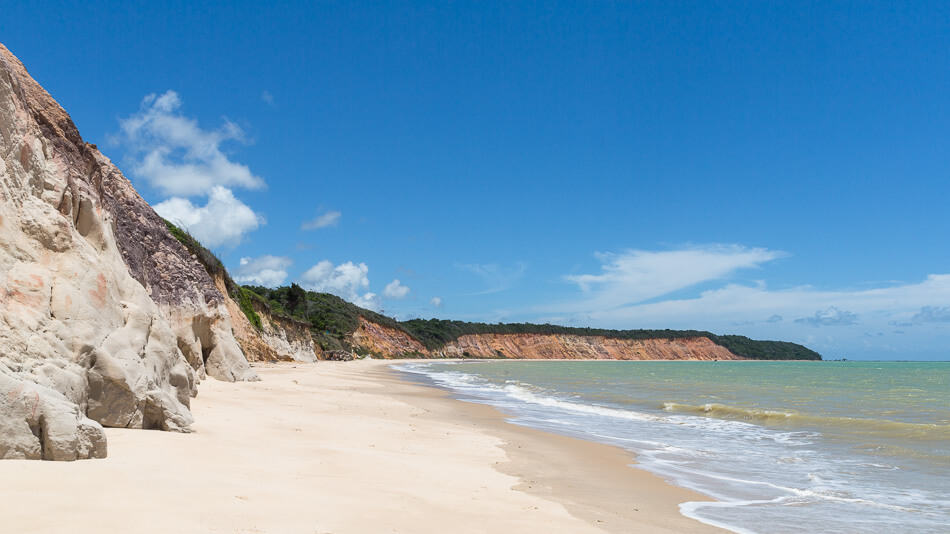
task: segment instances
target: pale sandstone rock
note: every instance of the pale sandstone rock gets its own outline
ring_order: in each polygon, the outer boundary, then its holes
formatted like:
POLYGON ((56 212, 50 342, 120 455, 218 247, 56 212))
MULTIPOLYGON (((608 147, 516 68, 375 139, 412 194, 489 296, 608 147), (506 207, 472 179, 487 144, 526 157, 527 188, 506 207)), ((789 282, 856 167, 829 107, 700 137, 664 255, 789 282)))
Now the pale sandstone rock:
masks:
POLYGON ((224 297, 217 291, 206 272, 168 232, 161 220, 113 165, 92 145, 84 143, 68 115, 29 75, 18 60, 0 44, 0 374, 0 458, 36 458, 67 460, 105 456, 106 448, 102 425, 184 431, 192 421, 188 406, 196 391, 197 377, 206 374, 226 380, 257 379, 233 336, 224 297))
POLYGON ((26 380, 19 380, 0 371, 0 452, 0 459, 32 459, 71 460, 91 458, 102 458, 106 456, 106 444, 103 428, 99 423, 90 420, 81 414, 78 406, 65 398, 62 394, 26 380))
MULTIPOLYGON (((261 329, 259 330, 253 326, 233 299, 227 297, 226 306, 232 319, 233 333, 249 361, 287 361, 314 362, 318 360, 323 350, 313 341, 309 324, 286 318, 273 316, 263 306, 255 305, 255 310, 261 319, 261 329)), ((216 286, 222 294, 228 295, 225 280, 218 275, 214 280, 216 286)))
POLYGON ((279 359, 288 359, 300 362, 316 362, 323 353, 322 349, 313 341, 309 325, 264 313, 258 310, 262 323, 262 329, 259 334, 264 343, 278 354, 279 359))
POLYGON ((132 277, 143 285, 170 324, 178 339, 178 346, 201 379, 206 374, 222 380, 257 380, 256 376, 233 336, 231 318, 226 305, 228 298, 219 291, 203 266, 168 232, 164 222, 138 194, 129 182, 106 157, 95 151, 95 164, 102 174, 101 182, 104 202, 116 216, 115 231, 118 247, 132 277))

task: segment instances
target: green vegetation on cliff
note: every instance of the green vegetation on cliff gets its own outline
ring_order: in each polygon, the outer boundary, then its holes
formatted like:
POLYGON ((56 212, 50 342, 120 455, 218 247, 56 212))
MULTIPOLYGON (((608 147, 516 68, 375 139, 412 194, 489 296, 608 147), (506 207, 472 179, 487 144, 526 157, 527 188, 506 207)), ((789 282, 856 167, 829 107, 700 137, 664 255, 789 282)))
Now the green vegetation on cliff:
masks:
POLYGON ((268 302, 270 309, 310 323, 314 337, 326 351, 347 348, 347 339, 359 326, 359 316, 375 323, 404 332, 430 350, 437 350, 464 335, 475 334, 524 334, 598 336, 622 339, 674 339, 704 337, 742 357, 765 360, 821 360, 820 354, 803 346, 790 342, 753 340, 744 336, 732 335, 717 335, 706 331, 688 330, 617 330, 569 327, 548 324, 508 323, 489 324, 437 319, 400 321, 357 306, 333 295, 307 291, 294 284, 292 286, 273 289, 255 286, 243 288, 254 292, 268 302))
POLYGON ((704 334, 717 344, 722 346, 737 355, 748 358, 762 360, 822 360, 821 355, 817 352, 799 344, 783 341, 769 341, 753 340, 747 337, 738 335, 718 335, 708 333, 704 334))
POLYGON ((174 237, 197 259, 212 278, 219 277, 223 279, 229 295, 236 302, 251 324, 259 331, 262 327, 261 319, 254 309, 252 301, 256 295, 251 291, 238 285, 230 276, 227 270, 219 258, 212 252, 206 248, 189 233, 171 222, 163 219, 170 233, 174 237))
POLYGON ((242 289, 253 292, 266 302, 272 313, 307 322, 311 325, 311 334, 324 350, 340 350, 349 348, 347 338, 358 328, 360 315, 370 321, 389 327, 404 330, 396 320, 372 311, 364 309, 331 294, 306 291, 296 284, 275 289, 258 286, 246 286, 242 289))
POLYGON ((225 267, 221 261, 215 254, 205 247, 186 230, 179 227, 167 220, 163 219, 170 234, 178 240, 202 265, 212 278, 219 276, 225 280, 230 294, 239 287, 231 278, 225 267))
POLYGON ((504 323, 492 324, 432 319, 427 320, 415 319, 399 323, 403 330, 419 341, 430 350, 439 348, 463 335, 476 334, 534 334, 592 336, 599 336, 617 339, 672 339, 706 337, 737 355, 751 359, 774 360, 821 360, 820 354, 805 347, 791 342, 753 340, 744 336, 734 335, 717 335, 707 331, 689 330, 655 330, 647 329, 621 330, 569 327, 547 324, 517 323, 504 323))

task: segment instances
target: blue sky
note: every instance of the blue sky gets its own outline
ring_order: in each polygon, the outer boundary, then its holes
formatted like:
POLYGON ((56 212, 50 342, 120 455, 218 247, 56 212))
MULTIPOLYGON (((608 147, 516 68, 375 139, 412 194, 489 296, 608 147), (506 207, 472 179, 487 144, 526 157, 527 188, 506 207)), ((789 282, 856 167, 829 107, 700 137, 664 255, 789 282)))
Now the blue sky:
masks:
POLYGON ((802 342, 830 357, 950 359, 950 184, 950 7, 945 3, 670 2, 486 3, 291 3, 193 6, 190 2, 147 3, 34 2, 3 6, 0 38, 69 112, 87 141, 99 144, 161 213, 192 227, 242 280, 271 284, 296 281, 402 317, 438 317, 490 321, 541 321, 620 328, 693 328, 802 342))

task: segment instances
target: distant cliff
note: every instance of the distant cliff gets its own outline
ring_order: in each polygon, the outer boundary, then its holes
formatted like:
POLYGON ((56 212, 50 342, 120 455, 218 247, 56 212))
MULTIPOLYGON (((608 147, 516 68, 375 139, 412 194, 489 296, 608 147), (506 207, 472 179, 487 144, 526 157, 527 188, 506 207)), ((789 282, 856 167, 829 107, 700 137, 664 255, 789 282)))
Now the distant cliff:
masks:
POLYGON ((743 358, 703 336, 674 338, 628 339, 567 334, 516 333, 484 333, 463 335, 437 348, 429 349, 405 331, 380 325, 361 318, 359 327, 351 336, 353 346, 358 350, 389 358, 412 356, 447 358, 571 359, 656 360, 734 360, 743 358))
POLYGON ((276 288, 244 287, 271 307, 271 313, 290 315, 311 324, 314 339, 326 350, 352 350, 358 354, 369 354, 386 358, 420 357, 425 358, 602 359, 635 360, 723 360, 746 359, 788 360, 821 360, 820 354, 803 346, 790 342, 753 340, 743 336, 714 334, 706 331, 684 330, 615 330, 567 327, 545 324, 490 324, 431 319, 399 321, 359 307, 332 295, 305 291, 298 286, 276 288))
POLYGON ((623 339, 600 336, 585 336, 557 334, 474 334, 463 336, 445 346, 440 352, 447 357, 508 358, 523 359, 601 359, 624 360, 729 360, 744 359, 704 337, 637 339, 623 339))
POLYGON ((489 324, 442 320, 414 320, 401 322, 355 305, 333 295, 306 291, 298 286, 270 289, 262 287, 241 287, 233 281, 220 261, 209 251, 184 231, 167 222, 170 231, 208 271, 221 293, 230 297, 225 300, 231 315, 234 334, 250 361, 272 361, 279 360, 312 361, 323 358, 325 352, 343 350, 376 357, 556 359, 671 360, 800 359, 821 359, 818 354, 796 344, 753 340, 740 336, 719 336, 702 331, 654 330, 608 330, 532 324, 489 324))

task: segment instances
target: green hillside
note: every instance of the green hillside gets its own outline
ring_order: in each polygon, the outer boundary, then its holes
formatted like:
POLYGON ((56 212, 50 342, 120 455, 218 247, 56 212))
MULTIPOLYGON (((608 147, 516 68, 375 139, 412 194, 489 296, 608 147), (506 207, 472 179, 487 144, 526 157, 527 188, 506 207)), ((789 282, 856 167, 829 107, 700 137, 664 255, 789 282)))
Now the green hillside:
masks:
POLYGON ((431 350, 437 350, 464 335, 471 334, 554 334, 588 336, 599 336, 622 339, 668 339, 706 337, 742 357, 764 360, 821 360, 820 354, 801 345, 789 342, 753 340, 744 336, 732 335, 717 335, 706 331, 688 330, 651 330, 643 329, 617 330, 569 327, 547 324, 517 323, 503 323, 491 324, 437 319, 400 321, 357 306, 333 295, 307 291, 295 285, 273 289, 255 286, 243 288, 252 292, 268 303, 272 310, 310 323, 315 336, 325 349, 347 348, 346 339, 358 328, 360 316, 375 323, 403 331, 431 350))

